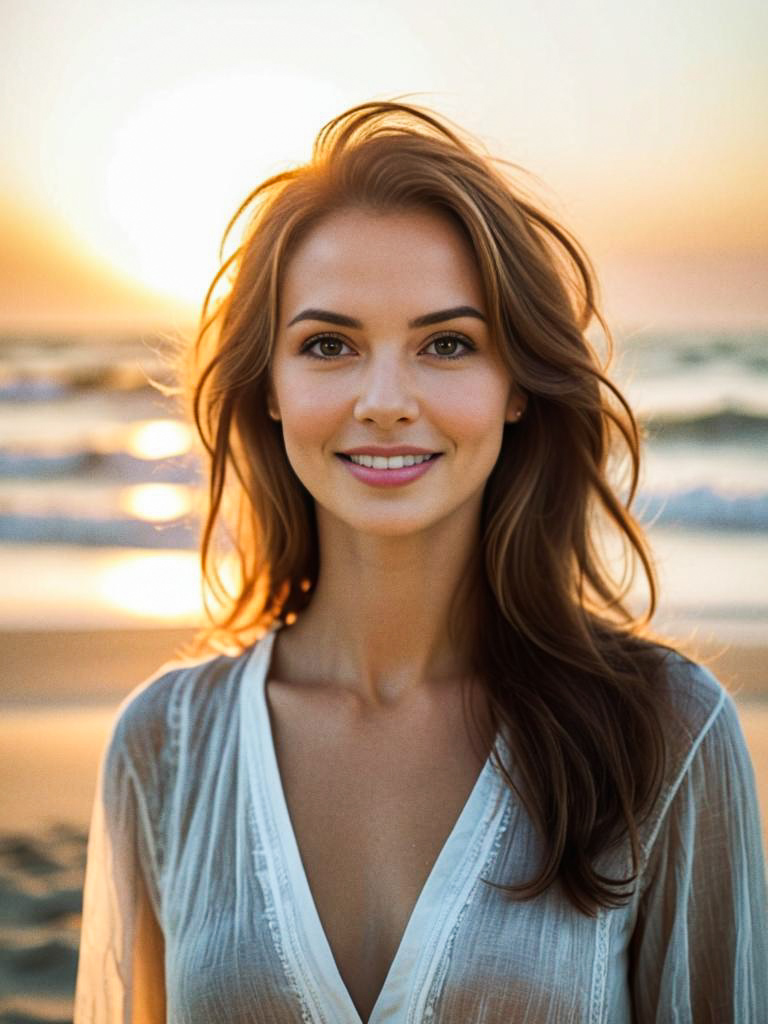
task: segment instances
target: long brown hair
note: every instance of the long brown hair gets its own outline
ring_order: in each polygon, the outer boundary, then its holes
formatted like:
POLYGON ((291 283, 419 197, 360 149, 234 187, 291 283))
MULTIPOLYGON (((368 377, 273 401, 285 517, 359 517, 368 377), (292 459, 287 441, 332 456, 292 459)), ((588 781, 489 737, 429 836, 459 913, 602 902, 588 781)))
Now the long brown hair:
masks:
MULTIPOLYGON (((512 379, 528 396, 523 420, 505 429, 501 452, 485 488, 477 564, 454 601, 450 624, 459 632, 466 600, 478 611, 469 644, 496 728, 505 727, 521 773, 521 795, 545 843, 541 872, 526 885, 503 887, 520 898, 533 898, 557 881, 575 906, 586 914, 627 901, 639 862, 638 826, 658 795, 666 761, 661 726, 664 697, 662 648, 646 635, 657 597, 653 565, 642 531, 629 511, 639 475, 640 435, 630 407, 607 375, 611 336, 598 308, 594 272, 578 241, 533 199, 505 165, 433 112, 402 102, 370 102, 349 109, 321 128, 309 163, 264 180, 241 205, 227 231, 244 215, 250 217, 242 244, 225 260, 206 297, 189 379, 192 412, 210 463, 209 507, 200 544, 212 626, 206 637, 245 647, 277 621, 292 622, 310 602, 320 563, 313 499, 291 470, 278 425, 268 417, 267 400, 282 271, 293 250, 314 224, 335 210, 356 206, 381 211, 426 208, 441 211, 461 226, 473 249, 484 287, 490 327, 512 379), (633 868, 628 878, 607 878, 596 869, 596 859, 628 834, 633 868), (635 617, 625 601, 638 566, 647 577, 649 600, 645 616, 635 617), (622 543, 624 572, 618 580, 600 547, 609 534, 622 543), (593 323, 602 329, 608 353, 603 362, 585 334, 593 323), (625 480, 611 484, 608 471, 623 451, 625 480)), ((508 766, 496 759, 508 785, 518 790, 508 766)))

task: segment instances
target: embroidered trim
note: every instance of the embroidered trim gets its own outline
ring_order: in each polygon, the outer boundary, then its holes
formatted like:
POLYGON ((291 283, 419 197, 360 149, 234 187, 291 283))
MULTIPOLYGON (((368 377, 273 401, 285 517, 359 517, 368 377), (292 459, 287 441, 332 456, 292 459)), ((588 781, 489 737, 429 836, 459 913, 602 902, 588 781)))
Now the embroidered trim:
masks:
POLYGON ((476 897, 481 883, 481 876, 487 874, 495 862, 510 821, 512 808, 508 800, 499 825, 490 851, 482 865, 474 884, 471 888, 458 914, 445 945, 437 966, 434 977, 429 989, 423 1013, 424 1018, 430 1019, 434 1016, 436 1004, 442 992, 443 985, 449 969, 452 956, 454 942, 466 912, 476 897))
MULTIPOLYGON (((293 913, 289 914, 286 908, 293 910, 289 882, 284 867, 279 835, 268 798, 266 775, 265 753, 260 744, 255 754, 256 764, 251 766, 257 791, 254 805, 254 795, 248 794, 248 819, 252 832, 255 868, 263 896, 265 911, 272 941, 291 991, 300 1007, 302 1024, 328 1024, 318 1005, 318 996, 307 973, 303 970, 293 913), (283 934, 289 941, 289 949, 282 943, 283 934), (314 1012, 307 999, 308 994, 314 1002, 314 1012), (299 980, 305 985, 303 990, 299 980)), ((262 659, 269 656, 265 647, 271 648, 271 638, 267 636, 258 642, 246 663, 240 682, 240 723, 242 729, 244 712, 243 691, 250 673, 263 673, 262 659)))
POLYGON ((412 988, 417 995, 409 1009, 407 1019, 408 1024, 419 1024, 425 1018, 434 1014, 434 1007, 449 965, 451 948, 461 918, 474 897, 482 874, 489 868, 498 852, 502 834, 506 830, 511 810, 508 792, 501 787, 493 764, 485 766, 489 777, 485 783, 491 788, 485 797, 486 806, 480 823, 475 831, 471 845, 449 885, 443 908, 436 925, 432 929, 426 951, 420 962, 424 965, 412 988), (450 918, 454 918, 446 937, 445 930, 450 918))
POLYGON ((615 916, 615 912, 609 912, 604 908, 600 910, 596 928, 595 947, 595 955, 590 1000, 589 1024, 599 1024, 603 1020, 609 944, 609 935, 611 924, 615 916))
MULTIPOLYGON (((270 870, 266 855, 259 845, 259 831, 252 802, 249 799, 249 823, 254 839, 253 855, 255 871, 260 885, 264 903, 264 912, 269 928, 272 943, 279 958, 283 972, 300 1007, 302 1024, 313 1024, 313 1018, 304 998, 296 976, 282 943, 277 911, 272 895, 272 887, 270 883, 270 870)), ((282 880, 278 880, 280 896, 283 900, 282 880)))
MULTIPOLYGON (((296 920, 296 911, 282 843, 269 796, 267 753, 258 742, 255 749, 248 747, 256 759, 252 772, 257 790, 257 801, 254 805, 254 796, 249 796, 249 823, 253 829, 254 850, 261 848, 262 860, 256 866, 264 898, 265 910, 273 942, 287 980, 300 1008, 302 1024, 338 1024, 328 1020, 322 1009, 323 1002, 303 956, 299 930, 296 920)), ((261 702, 266 700, 263 688, 265 684, 263 660, 270 656, 273 634, 267 634, 254 648, 246 665, 241 682, 240 722, 242 726, 244 710, 242 692, 250 673, 258 673, 261 702)), ((250 707, 250 712, 254 718, 254 727, 258 719, 256 708, 250 707)), ((256 734, 260 734, 261 727, 257 725, 256 734)))
POLYGON ((157 819, 160 823, 156 835, 158 866, 159 870, 161 911, 163 920, 165 919, 165 903, 168 887, 166 883, 167 863, 167 836, 172 834, 171 823, 174 806, 174 795, 177 789, 178 769, 181 738, 181 715, 180 704, 183 688, 176 679, 169 695, 166 721, 167 731, 161 754, 160 767, 163 789, 163 802, 157 810, 157 819))

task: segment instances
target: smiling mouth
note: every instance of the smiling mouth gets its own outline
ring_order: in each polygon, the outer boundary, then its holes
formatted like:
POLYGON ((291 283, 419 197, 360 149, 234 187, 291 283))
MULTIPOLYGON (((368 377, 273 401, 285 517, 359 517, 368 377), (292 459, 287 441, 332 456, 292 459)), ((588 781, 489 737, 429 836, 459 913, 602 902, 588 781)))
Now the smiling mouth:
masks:
POLYGON ((426 455, 402 455, 394 456, 348 455, 344 453, 337 453, 340 457, 357 465, 375 469, 393 470, 417 466, 437 458, 443 453, 433 453, 426 455))

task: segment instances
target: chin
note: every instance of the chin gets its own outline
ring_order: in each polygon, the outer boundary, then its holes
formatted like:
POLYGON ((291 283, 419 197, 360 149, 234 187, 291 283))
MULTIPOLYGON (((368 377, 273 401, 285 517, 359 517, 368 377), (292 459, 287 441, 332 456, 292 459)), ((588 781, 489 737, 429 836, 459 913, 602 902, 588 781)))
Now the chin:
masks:
POLYGON ((338 523, 342 524, 348 529, 361 535, 384 538, 407 537, 427 530, 443 517, 442 516, 409 514, 403 510, 397 515, 393 509, 388 511, 382 509, 371 515, 350 516, 341 513, 337 510, 325 508, 338 523))

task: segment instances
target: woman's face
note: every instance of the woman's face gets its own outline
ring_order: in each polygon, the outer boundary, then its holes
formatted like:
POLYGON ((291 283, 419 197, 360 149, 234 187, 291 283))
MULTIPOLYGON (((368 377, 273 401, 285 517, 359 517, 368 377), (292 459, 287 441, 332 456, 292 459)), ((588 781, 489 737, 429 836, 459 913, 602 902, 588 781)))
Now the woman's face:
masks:
POLYGON ((281 420, 286 453, 294 471, 320 507, 357 531, 393 536, 423 530, 460 510, 479 515, 483 489, 499 454, 505 420, 515 421, 525 402, 502 365, 486 322, 481 278, 471 249, 458 229, 448 218, 429 210, 380 214, 351 208, 328 216, 304 238, 286 265, 281 285, 278 334, 272 367, 270 415, 281 420), (436 456, 420 467, 387 463, 387 468, 357 466, 347 455, 352 450, 400 449, 412 447, 436 456))

